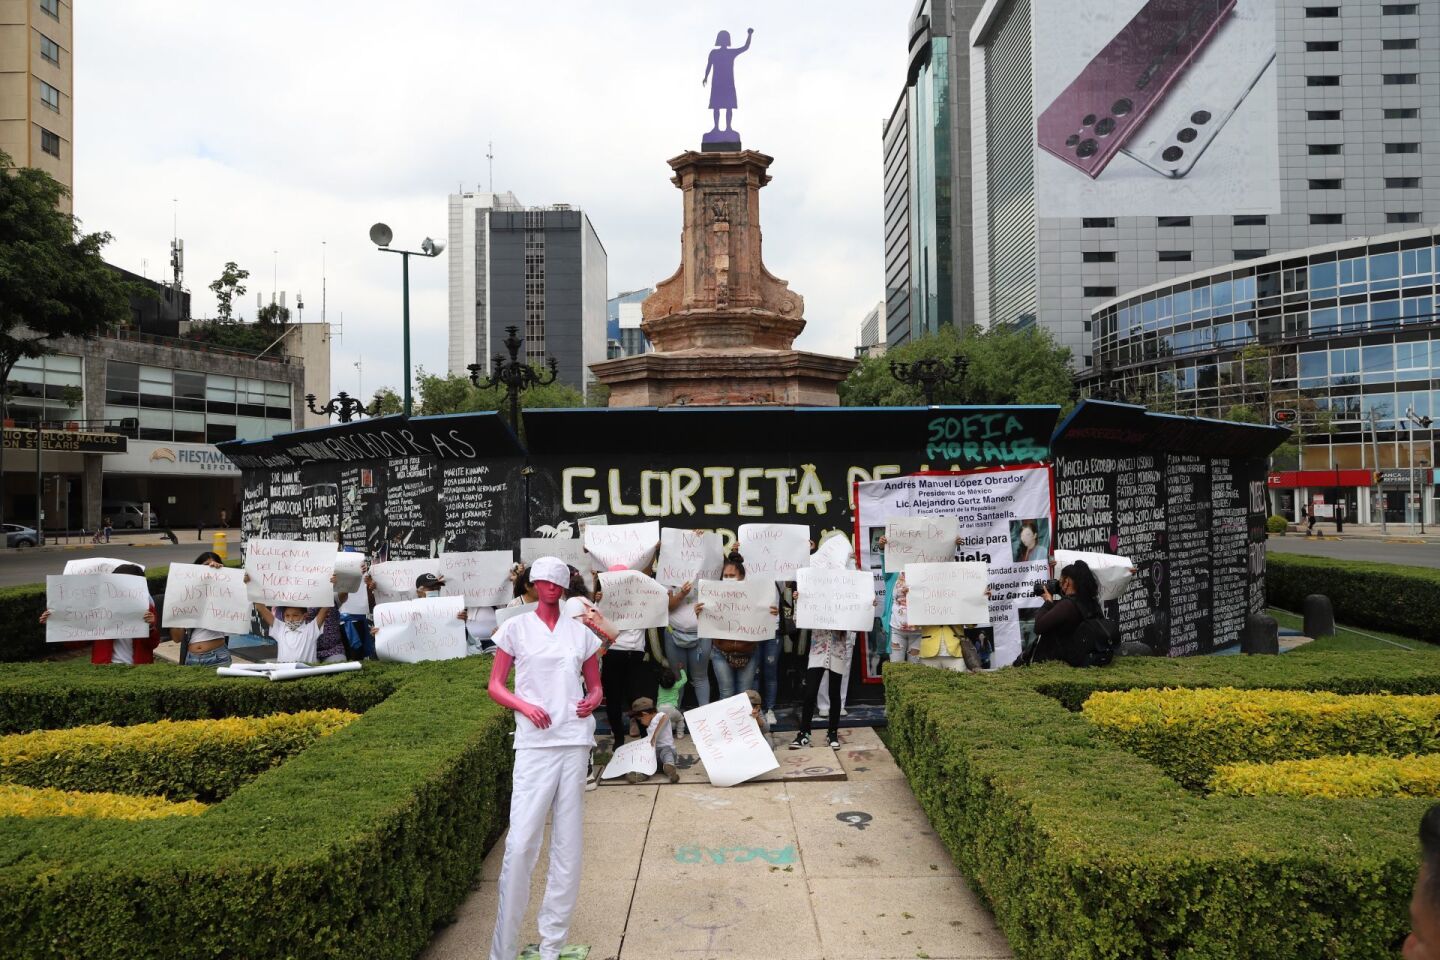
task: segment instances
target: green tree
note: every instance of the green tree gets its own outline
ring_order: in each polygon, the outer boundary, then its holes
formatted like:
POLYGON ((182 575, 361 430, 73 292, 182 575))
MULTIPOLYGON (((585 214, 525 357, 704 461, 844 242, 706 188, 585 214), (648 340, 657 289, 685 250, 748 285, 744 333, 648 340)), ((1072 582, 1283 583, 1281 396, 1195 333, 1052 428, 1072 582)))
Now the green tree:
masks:
POLYGON ((896 348, 879 357, 866 357, 838 388, 842 406, 901 406, 925 404, 924 394, 920 387, 898 381, 891 373, 890 362, 908 363, 923 358, 964 357, 968 362, 964 378, 957 384, 944 384, 936 391, 937 404, 1069 404, 1074 390, 1069 349, 1055 344, 1049 333, 1036 327, 1018 331, 1005 325, 983 332, 972 329, 963 336, 947 325, 940 330, 896 348))
POLYGON ((209 284, 209 289, 216 295, 218 320, 228 323, 235 321, 234 304, 236 298, 245 294, 247 289, 242 281, 250 276, 249 271, 242 269, 233 261, 229 261, 225 265, 219 278, 209 284))
POLYGON ((32 359, 54 351, 54 341, 63 337, 90 338, 129 319, 130 286, 102 260, 101 251, 113 239, 109 233, 84 233, 75 217, 60 210, 58 204, 68 193, 65 187, 41 169, 16 167, 9 156, 0 151, 0 420, 6 416, 4 400, 13 366, 21 359, 32 359))
POLYGON ((260 308, 257 313, 257 321, 260 323, 273 325, 289 323, 290 313, 289 309, 281 306, 277 303, 273 302, 260 308))
POLYGON ((383 416, 402 413, 402 402, 400 397, 392 388, 384 387, 375 392, 371 404, 376 405, 373 416, 383 416))
MULTIPOLYGON (((492 410, 508 413, 508 395, 503 387, 478 388, 472 384, 468 377, 455 374, 440 375, 427 373, 423 368, 417 368, 416 382, 419 398, 417 412, 420 416, 492 410)), ((583 407, 587 404, 584 397, 577 389, 556 381, 547 385, 531 387, 521 393, 521 408, 560 408, 583 407)))

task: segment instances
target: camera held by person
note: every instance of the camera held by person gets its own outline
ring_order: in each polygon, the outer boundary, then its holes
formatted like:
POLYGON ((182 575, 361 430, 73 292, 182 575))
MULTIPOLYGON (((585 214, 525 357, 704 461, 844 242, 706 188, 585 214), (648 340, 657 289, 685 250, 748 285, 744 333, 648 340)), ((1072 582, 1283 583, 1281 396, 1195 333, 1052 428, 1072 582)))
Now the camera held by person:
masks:
POLYGON ((1115 624, 1104 617, 1099 598, 1099 586, 1094 574, 1086 562, 1077 560, 1061 570, 1059 579, 1036 584, 1036 595, 1042 596, 1045 602, 1035 620, 1037 639, 1026 662, 1062 661, 1076 667, 1102 666, 1111 662, 1119 645, 1119 631, 1115 624))

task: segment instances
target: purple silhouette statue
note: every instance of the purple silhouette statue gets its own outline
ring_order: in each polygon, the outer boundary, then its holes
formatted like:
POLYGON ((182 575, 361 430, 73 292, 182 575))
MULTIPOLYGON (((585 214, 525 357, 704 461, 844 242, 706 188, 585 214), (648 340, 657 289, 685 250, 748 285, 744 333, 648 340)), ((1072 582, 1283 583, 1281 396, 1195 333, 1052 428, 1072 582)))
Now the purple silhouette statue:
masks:
POLYGON ((714 126, 702 139, 703 145, 714 145, 710 149, 738 149, 740 142, 739 134, 732 127, 732 111, 738 107, 734 76, 734 59, 749 49, 754 29, 747 29, 747 38, 745 44, 738 48, 732 48, 730 34, 723 29, 718 33, 714 49, 710 52, 702 85, 710 85, 710 95, 709 106, 713 113, 714 126), (723 109, 725 116, 725 130, 721 129, 720 113, 723 109), (713 71, 714 83, 708 84, 713 71))

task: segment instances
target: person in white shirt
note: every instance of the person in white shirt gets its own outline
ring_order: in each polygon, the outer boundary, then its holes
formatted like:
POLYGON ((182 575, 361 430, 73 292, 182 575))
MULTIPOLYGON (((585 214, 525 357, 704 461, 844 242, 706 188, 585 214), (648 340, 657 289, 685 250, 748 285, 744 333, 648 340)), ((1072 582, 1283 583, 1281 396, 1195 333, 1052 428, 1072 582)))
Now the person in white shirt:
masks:
MULTIPOLYGON (((640 697, 633 702, 630 714, 647 733, 651 744, 655 751, 658 764, 671 783, 679 782, 673 732, 668 716, 662 712, 658 711, 654 700, 648 697, 640 697)), ((649 778, 636 770, 626 774, 626 779, 631 783, 643 783, 649 778)))
MULTIPOLYGON (((179 659, 182 666, 229 667, 232 663, 232 658, 228 649, 228 634, 203 627, 189 628, 169 628, 170 639, 183 647, 184 655, 179 659)), ((223 569, 223 563, 214 551, 205 551, 193 563, 215 569, 223 569)))
POLYGON ((278 607, 279 618, 264 603, 256 602, 255 607, 267 629, 267 635, 277 642, 277 662, 315 663, 317 658, 317 644, 325 621, 332 608, 322 608, 312 620, 306 622, 307 609, 300 607, 278 607))
POLYGON ((531 880, 548 816, 552 819, 549 875, 538 919, 541 960, 557 960, 565 944, 580 887, 585 781, 595 730, 594 714, 602 695, 598 655, 603 642, 598 634, 613 636, 613 630, 595 608, 585 608, 575 617, 563 615, 560 604, 570 583, 570 569, 555 557, 538 558, 528 571, 537 591, 538 608, 507 620, 494 635, 496 650, 487 691, 492 700, 516 713, 510 820, 498 886, 498 911, 489 960, 515 960, 520 949, 519 934, 528 906, 531 880), (513 664, 516 673, 513 693, 506 684, 513 664))

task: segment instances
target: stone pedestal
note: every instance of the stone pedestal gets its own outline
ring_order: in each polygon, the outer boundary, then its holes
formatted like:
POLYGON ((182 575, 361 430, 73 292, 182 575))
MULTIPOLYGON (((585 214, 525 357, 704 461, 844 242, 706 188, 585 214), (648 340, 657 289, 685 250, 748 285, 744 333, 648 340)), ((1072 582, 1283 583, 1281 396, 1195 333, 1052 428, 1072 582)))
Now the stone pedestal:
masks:
POLYGON ((837 405, 836 386, 856 365, 854 360, 792 350, 793 341, 805 327, 803 298, 767 270, 762 262, 758 192, 771 179, 766 171, 773 159, 754 150, 715 152, 687 152, 669 161, 684 204, 680 267, 642 303, 642 328, 656 352, 593 364, 590 370, 611 389, 610 406, 725 405, 837 405))

